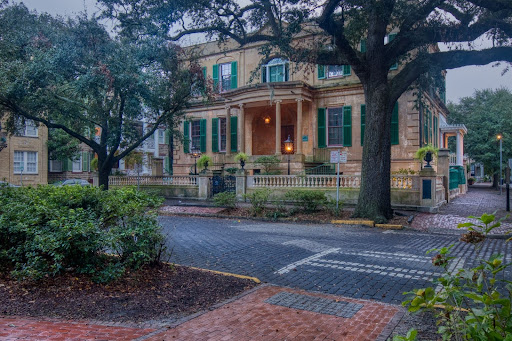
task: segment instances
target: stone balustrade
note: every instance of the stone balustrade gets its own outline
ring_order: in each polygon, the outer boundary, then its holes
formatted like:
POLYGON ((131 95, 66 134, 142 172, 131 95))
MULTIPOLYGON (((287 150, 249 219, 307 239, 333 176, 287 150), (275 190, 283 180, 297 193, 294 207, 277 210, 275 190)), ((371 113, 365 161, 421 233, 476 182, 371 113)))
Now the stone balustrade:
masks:
POLYGON ((197 176, 134 176, 109 176, 109 186, 120 186, 137 185, 138 183, 141 185, 164 185, 187 186, 198 186, 197 176))

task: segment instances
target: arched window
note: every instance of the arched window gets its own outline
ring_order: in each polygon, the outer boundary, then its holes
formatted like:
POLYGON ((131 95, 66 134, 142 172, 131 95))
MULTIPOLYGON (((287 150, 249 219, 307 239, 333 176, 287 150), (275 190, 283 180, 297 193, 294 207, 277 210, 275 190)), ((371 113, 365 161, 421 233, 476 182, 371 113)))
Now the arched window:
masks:
POLYGON ((262 66, 262 83, 269 82, 283 82, 289 80, 289 61, 281 58, 274 58, 266 64, 262 66))

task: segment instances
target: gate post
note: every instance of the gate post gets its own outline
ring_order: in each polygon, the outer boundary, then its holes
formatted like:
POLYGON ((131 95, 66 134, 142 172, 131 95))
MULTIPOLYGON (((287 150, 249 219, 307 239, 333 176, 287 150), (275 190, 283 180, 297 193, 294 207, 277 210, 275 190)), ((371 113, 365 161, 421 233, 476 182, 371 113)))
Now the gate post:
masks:
POLYGON ((208 174, 203 173, 198 175, 198 199, 207 200, 210 192, 210 175, 208 174))
POLYGON ((246 193, 246 186, 247 182, 246 171, 244 170, 239 170, 236 175, 236 196, 237 200, 241 201, 244 200, 244 197, 246 193))

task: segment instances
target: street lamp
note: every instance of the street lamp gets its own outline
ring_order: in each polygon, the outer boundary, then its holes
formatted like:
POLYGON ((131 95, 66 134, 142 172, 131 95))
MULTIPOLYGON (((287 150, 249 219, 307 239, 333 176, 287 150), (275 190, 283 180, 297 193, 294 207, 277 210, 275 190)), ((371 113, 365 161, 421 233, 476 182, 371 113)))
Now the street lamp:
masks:
POLYGON ((290 155, 291 153, 292 155, 294 146, 293 145, 293 139, 292 141, 290 136, 289 134, 287 140, 284 141, 284 148, 285 152, 288 156, 288 175, 290 175, 290 155))
POLYGON ((197 170, 197 164, 196 159, 200 157, 200 151, 196 149, 193 149, 192 152, 191 156, 194 160, 194 174, 192 175, 198 175, 197 170))
POLYGON ((500 175, 499 182, 500 192, 500 196, 502 193, 502 135, 498 133, 497 138, 500 142, 500 175))

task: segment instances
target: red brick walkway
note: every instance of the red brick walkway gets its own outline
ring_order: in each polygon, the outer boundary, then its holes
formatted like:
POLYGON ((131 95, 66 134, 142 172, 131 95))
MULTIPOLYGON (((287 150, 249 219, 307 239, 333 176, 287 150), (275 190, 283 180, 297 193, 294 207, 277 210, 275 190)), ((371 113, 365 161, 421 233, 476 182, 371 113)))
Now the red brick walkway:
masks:
POLYGON ((0 317, 0 340, 50 340, 54 341, 75 340, 132 340, 150 333, 154 331, 153 329, 144 329, 91 324, 79 322, 65 321, 38 321, 38 319, 17 317, 0 317))
POLYGON ((386 328, 395 316, 399 317, 400 312, 397 307, 378 303, 313 293, 279 287, 267 286, 237 300, 182 324, 175 328, 149 338, 154 341, 165 340, 292 340, 371 340, 386 339, 392 328, 386 328), (304 294, 310 296, 328 298, 363 304, 362 308, 351 318, 345 318, 268 304, 265 300, 282 291, 304 294))
POLYGON ((314 293, 272 286, 264 286, 241 298, 183 323, 162 333, 150 335, 155 330, 115 326, 110 326, 67 321, 39 321, 33 318, 11 317, 0 317, 0 340, 133 340, 139 338, 156 341, 162 340, 300 340, 386 340, 402 315, 398 307, 379 303, 314 293), (283 291, 310 296, 362 304, 362 308, 351 318, 344 318, 265 303, 265 300, 283 291))

